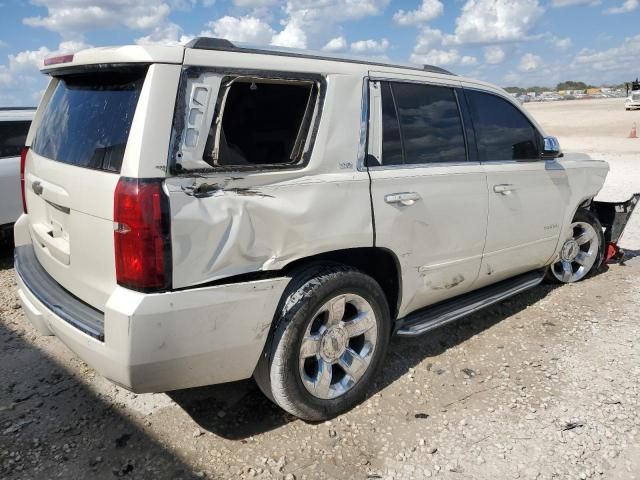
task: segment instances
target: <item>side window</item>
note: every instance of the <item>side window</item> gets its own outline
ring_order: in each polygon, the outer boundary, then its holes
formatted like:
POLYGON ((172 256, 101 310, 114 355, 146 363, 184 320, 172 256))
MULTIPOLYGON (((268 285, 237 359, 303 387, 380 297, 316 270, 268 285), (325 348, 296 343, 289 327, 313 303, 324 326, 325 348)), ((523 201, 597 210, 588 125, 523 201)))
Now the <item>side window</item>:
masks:
POLYGON ((540 158, 540 135, 526 117, 514 106, 510 102, 495 95, 472 90, 465 90, 474 125, 479 158, 480 161, 521 160, 535 160, 540 158))
POLYGON ((390 84, 398 115, 405 164, 421 164, 439 162, 458 162, 466 160, 466 151, 462 123, 454 90, 449 87, 409 83, 394 82, 390 84))
POLYGON ((30 125, 31 121, 4 121, 0 123, 0 158, 5 157, 9 157, 20 156, 21 150, 25 143, 26 138, 30 125))
POLYGON ((237 77, 228 79, 221 87, 211 127, 204 152, 203 159, 212 166, 250 166, 298 164, 307 150, 312 121, 317 106, 318 86, 313 82, 289 81, 237 77))

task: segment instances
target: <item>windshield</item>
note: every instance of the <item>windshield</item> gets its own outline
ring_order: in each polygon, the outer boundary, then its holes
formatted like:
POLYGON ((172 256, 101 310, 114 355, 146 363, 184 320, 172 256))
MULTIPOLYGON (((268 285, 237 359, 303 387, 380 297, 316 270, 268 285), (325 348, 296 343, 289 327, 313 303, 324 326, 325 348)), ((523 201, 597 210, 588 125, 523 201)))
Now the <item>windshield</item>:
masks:
POLYGON ((146 66, 70 75, 60 77, 50 100, 45 109, 32 146, 35 153, 55 161, 93 169, 119 173, 134 113, 147 70, 146 66))

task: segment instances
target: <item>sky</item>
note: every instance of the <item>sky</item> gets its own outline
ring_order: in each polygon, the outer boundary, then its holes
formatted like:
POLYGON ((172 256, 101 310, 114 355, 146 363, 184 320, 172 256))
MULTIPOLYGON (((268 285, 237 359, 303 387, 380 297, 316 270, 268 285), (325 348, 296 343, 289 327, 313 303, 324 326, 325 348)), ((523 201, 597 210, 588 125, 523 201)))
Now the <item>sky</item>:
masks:
POLYGON ((0 106, 37 104, 48 79, 38 71, 44 58, 59 53, 67 53, 90 47, 127 44, 184 43, 196 36, 213 36, 262 45, 274 45, 323 51, 400 63, 437 65, 459 74, 506 86, 554 86, 563 80, 579 80, 596 85, 629 81, 640 74, 640 0, 257 0, 0 0, 0 106))

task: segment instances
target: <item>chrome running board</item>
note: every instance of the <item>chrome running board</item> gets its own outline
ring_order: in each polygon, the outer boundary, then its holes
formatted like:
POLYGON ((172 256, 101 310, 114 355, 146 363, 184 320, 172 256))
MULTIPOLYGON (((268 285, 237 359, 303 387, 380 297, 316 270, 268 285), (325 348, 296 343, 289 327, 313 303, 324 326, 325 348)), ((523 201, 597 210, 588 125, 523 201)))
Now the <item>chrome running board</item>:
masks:
POLYGON ((541 269, 512 278, 497 283, 436 304, 414 312, 396 322, 397 327, 396 333, 401 336, 418 336, 468 315, 540 284, 544 278, 547 269, 541 269))

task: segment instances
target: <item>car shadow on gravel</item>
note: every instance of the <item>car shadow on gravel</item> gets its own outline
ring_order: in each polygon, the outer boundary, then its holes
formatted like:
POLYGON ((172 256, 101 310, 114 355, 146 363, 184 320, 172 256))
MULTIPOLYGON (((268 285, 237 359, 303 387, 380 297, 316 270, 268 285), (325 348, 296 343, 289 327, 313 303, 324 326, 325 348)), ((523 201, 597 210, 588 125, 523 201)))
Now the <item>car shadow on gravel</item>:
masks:
POLYGON ((0 271, 8 269, 13 268, 13 263, 14 259, 13 254, 13 245, 7 242, 0 242, 0 271))
POLYGON ((0 311, 0 478, 7 479, 15 478, 44 479, 54 478, 95 479, 112 479, 118 477, 148 479, 196 479, 195 473, 172 452, 161 445, 120 412, 117 406, 105 401, 80 382, 77 377, 29 342, 31 334, 10 330, 13 314, 0 311))
MULTIPOLYGON (((190 415, 200 428, 230 440, 243 440, 251 436, 267 432, 281 427, 292 421, 301 421, 285 412, 268 400, 261 392, 252 380, 169 392, 169 396, 190 415)), ((421 337, 413 338, 404 338, 396 337, 392 339, 380 378, 375 382, 370 392, 371 395, 385 388, 407 373, 410 369, 425 359, 437 356, 511 316, 515 315, 544 297, 558 285, 543 284, 537 287, 451 324, 444 326, 421 337)), ((437 366, 433 369, 435 375, 445 373, 437 366)), ((470 357, 468 367, 473 369, 473 359, 470 357)))

